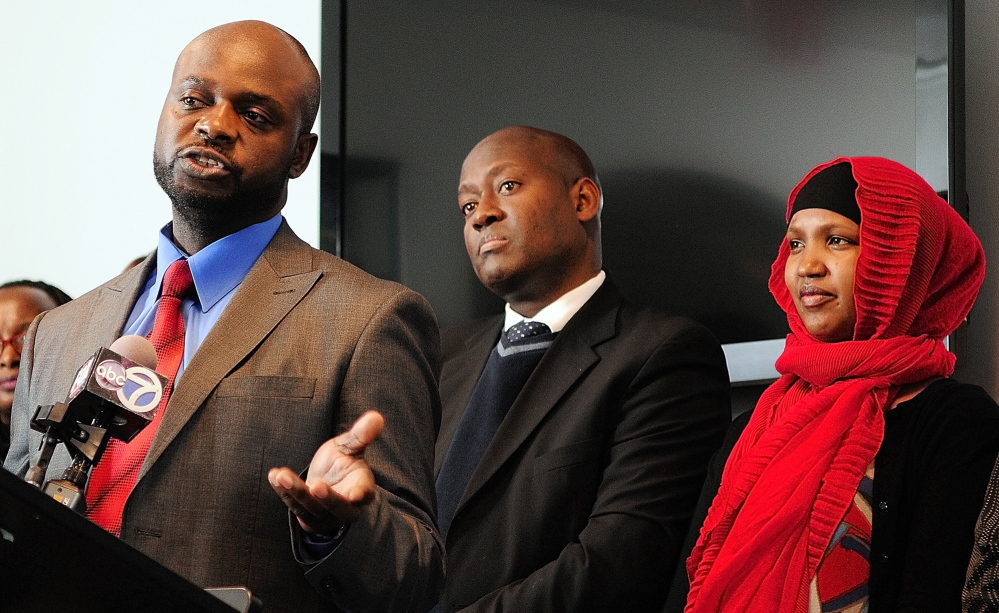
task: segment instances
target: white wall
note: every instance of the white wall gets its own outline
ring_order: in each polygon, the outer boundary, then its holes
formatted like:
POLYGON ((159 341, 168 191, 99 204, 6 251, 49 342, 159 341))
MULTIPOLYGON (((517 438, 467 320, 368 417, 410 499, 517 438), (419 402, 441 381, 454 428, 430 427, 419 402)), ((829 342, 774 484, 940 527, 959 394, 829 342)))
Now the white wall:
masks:
MULTIPOLYGON (((18 278, 43 279, 77 296, 119 273, 130 260, 155 248, 157 230, 170 219, 170 203, 153 178, 151 158, 156 124, 177 55, 192 38, 215 25, 243 19, 260 19, 277 25, 301 40, 318 65, 321 33, 320 0, 279 3, 256 0, 226 0, 190 5, 116 0, 20 2, 1 0, 0 11, 0 155, 0 282, 18 278)), ((300 236, 314 245, 318 243, 318 154, 306 174, 292 182, 285 214, 300 236)))

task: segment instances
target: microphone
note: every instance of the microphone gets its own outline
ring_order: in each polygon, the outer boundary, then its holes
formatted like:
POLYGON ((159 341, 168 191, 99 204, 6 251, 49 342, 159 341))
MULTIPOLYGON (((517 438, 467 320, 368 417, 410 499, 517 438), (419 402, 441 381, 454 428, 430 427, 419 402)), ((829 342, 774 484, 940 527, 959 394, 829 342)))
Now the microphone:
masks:
POLYGON ((60 479, 46 481, 43 491, 59 502, 81 513, 85 513, 86 507, 84 492, 91 467, 99 462, 111 438, 128 442, 154 419, 168 379, 154 371, 157 361, 155 350, 147 338, 128 334, 118 339, 108 348, 100 348, 78 371, 65 402, 38 406, 31 421, 32 429, 45 433, 38 459, 26 476, 26 481, 41 489, 52 453, 59 442, 65 445, 73 460, 60 479))
POLYGON ((147 338, 136 335, 126 335, 119 338, 110 345, 109 350, 117 353, 135 363, 150 369, 155 370, 158 360, 155 350, 152 344, 147 338))

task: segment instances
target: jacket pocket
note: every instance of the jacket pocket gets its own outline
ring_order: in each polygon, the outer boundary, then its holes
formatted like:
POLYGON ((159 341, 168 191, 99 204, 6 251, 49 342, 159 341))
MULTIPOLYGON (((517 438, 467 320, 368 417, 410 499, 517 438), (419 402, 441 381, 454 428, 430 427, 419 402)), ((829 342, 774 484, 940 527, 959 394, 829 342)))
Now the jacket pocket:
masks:
POLYGON ((240 397, 277 398, 312 398, 315 391, 316 382, 314 378, 277 376, 237 376, 224 379, 219 383, 214 394, 215 398, 240 397))
POLYGON ((546 472, 579 464, 596 459, 599 455, 601 442, 599 439, 590 439, 573 443, 553 449, 535 458, 533 468, 536 473, 546 472))

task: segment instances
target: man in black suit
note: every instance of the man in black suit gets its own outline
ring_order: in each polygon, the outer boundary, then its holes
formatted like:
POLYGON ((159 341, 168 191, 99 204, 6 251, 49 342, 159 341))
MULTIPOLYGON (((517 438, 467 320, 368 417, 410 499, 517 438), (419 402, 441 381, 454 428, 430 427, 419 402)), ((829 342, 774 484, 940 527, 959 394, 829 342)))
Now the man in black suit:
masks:
POLYGON ((727 370, 719 343, 700 324, 628 304, 602 270, 599 214, 603 196, 592 164, 580 146, 562 135, 520 126, 502 129, 477 144, 463 163, 459 192, 466 248, 481 283, 508 302, 505 314, 446 329, 442 335, 445 360, 440 382, 444 414, 436 449, 435 467, 441 532, 445 535, 448 569, 441 611, 653 611, 661 607, 709 459, 719 444, 730 416, 727 370))

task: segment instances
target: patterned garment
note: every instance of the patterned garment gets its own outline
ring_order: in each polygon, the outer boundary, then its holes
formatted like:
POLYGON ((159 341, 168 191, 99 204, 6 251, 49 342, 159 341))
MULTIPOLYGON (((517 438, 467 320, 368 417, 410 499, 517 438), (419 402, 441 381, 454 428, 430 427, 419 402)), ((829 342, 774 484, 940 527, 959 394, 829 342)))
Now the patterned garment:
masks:
POLYGON ((987 488, 983 507, 975 529, 975 542, 962 595, 962 612, 967 613, 987 613, 999 610, 999 460, 993 468, 987 488))
POLYGON ((853 502, 836 531, 817 570, 817 576, 811 581, 809 613, 866 613, 868 609, 868 586, 870 574, 870 555, 874 467, 873 462, 868 468, 859 486, 853 502))

